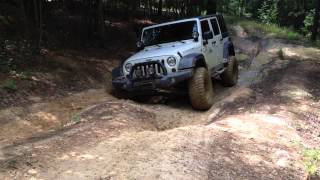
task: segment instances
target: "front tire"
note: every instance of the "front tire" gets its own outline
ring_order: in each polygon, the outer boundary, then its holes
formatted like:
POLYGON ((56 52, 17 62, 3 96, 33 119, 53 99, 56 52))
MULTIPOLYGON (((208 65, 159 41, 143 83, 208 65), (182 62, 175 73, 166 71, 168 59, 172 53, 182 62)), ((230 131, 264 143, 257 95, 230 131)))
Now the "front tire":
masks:
POLYGON ((192 105, 194 109, 199 110, 207 110, 211 108, 213 104, 213 95, 214 97, 213 90, 212 81, 210 76, 206 68, 202 67, 198 67, 200 68, 196 68, 193 76, 189 81, 188 87, 189 93, 189 97, 192 105))
POLYGON ((237 84, 238 80, 238 71, 239 73, 238 67, 238 63, 235 57, 236 56, 231 56, 226 70, 221 74, 222 84, 227 87, 231 87, 237 84))
POLYGON ((118 99, 128 99, 129 95, 127 91, 117 88, 112 87, 111 90, 110 94, 117 98, 118 99))

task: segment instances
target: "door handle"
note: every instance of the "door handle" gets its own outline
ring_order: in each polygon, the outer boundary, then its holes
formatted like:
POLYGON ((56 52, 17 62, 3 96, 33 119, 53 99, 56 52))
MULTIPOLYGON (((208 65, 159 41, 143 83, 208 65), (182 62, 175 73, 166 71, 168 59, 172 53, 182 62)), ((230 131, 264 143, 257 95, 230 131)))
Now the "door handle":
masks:
POLYGON ((213 41, 212 44, 215 45, 216 43, 216 41, 213 41))

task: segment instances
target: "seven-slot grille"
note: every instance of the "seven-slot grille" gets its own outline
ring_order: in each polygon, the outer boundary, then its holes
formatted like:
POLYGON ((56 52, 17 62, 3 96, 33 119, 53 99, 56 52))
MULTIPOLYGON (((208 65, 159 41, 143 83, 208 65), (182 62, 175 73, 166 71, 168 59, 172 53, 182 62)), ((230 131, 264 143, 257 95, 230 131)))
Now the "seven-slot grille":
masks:
POLYGON ((132 75, 133 79, 146 78, 157 76, 160 76, 165 75, 165 71, 161 65, 160 63, 154 62, 153 63, 143 64, 138 64, 133 67, 132 72, 133 70, 132 75))

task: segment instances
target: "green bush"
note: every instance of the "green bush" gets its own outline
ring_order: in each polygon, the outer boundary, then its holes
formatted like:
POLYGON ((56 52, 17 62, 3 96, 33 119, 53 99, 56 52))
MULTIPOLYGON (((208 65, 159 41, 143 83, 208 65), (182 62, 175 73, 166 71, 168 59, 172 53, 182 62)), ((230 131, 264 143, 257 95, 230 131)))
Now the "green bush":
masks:
POLYGON ((308 37, 312 36, 311 35, 311 28, 313 27, 313 23, 314 19, 315 10, 311 10, 307 15, 304 21, 304 27, 302 29, 303 34, 308 37))
POLYGON ((15 80, 7 80, 3 82, 0 87, 3 89, 7 90, 8 91, 15 91, 19 88, 17 88, 17 84, 15 80))
POLYGON ((320 149, 308 149, 304 151, 304 157, 306 169, 310 175, 314 175, 318 172, 317 171, 320 166, 320 149))
POLYGON ((242 27, 248 33, 255 35, 259 32, 264 33, 263 35, 267 34, 271 36, 276 38, 280 38, 292 40, 304 40, 304 37, 297 32, 296 32, 289 28, 283 27, 281 27, 275 24, 266 24, 258 22, 244 18, 242 18, 227 16, 226 19, 228 25, 238 25, 242 27))
POLYGON ((270 24, 277 24, 278 20, 278 8, 277 3, 278 5, 278 0, 266 0, 268 1, 264 1, 261 8, 257 10, 259 15, 258 17, 263 23, 270 24))
POLYGON ((278 57, 282 60, 284 60, 284 53, 282 49, 282 47, 278 52, 278 57))

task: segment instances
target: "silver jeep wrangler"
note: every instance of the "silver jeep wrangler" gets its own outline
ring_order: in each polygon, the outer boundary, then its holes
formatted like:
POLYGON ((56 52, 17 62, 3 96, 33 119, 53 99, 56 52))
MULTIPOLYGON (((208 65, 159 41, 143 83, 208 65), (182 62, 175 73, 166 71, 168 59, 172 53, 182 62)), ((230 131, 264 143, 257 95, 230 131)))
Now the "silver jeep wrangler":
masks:
POLYGON ((200 110, 207 110, 212 106, 214 97, 212 83, 212 78, 220 78, 225 86, 233 86, 237 83, 238 77, 238 65, 233 44, 228 34, 226 26, 221 14, 204 16, 186 19, 150 26, 143 29, 140 40, 137 44, 139 51, 135 54, 123 62, 119 67, 114 69, 112 73, 112 83, 116 90, 129 92, 130 93, 152 91, 156 91, 173 87, 183 83, 187 84, 190 100, 193 108, 200 110))

